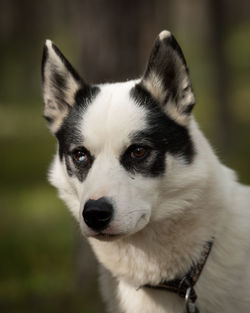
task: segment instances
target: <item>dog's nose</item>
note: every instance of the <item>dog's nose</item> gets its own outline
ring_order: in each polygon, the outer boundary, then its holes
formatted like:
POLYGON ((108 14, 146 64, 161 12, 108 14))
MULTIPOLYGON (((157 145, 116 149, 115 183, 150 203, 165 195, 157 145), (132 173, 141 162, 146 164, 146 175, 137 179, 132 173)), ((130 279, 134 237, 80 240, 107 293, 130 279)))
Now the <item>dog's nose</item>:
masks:
POLYGON ((107 198, 103 197, 97 200, 89 200, 85 203, 83 213, 82 213, 85 223, 92 229, 99 232, 104 230, 109 224, 112 218, 113 214, 113 205, 108 202, 107 198))

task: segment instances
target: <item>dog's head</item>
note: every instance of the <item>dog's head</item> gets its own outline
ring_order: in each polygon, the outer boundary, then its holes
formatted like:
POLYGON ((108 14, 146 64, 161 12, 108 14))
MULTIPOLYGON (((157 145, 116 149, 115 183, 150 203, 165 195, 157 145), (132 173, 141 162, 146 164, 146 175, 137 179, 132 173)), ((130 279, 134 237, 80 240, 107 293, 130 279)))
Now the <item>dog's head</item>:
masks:
POLYGON ((192 167, 195 157, 195 148, 190 134, 191 112, 195 102, 187 66, 182 52, 174 37, 167 31, 162 31, 157 38, 144 74, 141 79, 121 83, 98 85, 89 85, 79 75, 55 45, 49 40, 45 43, 42 66, 43 92, 45 106, 44 113, 51 131, 58 140, 58 153, 55 158, 50 171, 50 181, 58 188, 60 196, 65 201, 80 224, 83 232, 86 236, 94 236, 101 239, 129 235, 139 231, 152 221, 166 217, 178 209, 174 199, 178 196, 178 206, 182 208, 188 201, 184 190, 187 184, 192 184, 192 167), (163 208, 162 197, 169 200, 164 202, 163 208))

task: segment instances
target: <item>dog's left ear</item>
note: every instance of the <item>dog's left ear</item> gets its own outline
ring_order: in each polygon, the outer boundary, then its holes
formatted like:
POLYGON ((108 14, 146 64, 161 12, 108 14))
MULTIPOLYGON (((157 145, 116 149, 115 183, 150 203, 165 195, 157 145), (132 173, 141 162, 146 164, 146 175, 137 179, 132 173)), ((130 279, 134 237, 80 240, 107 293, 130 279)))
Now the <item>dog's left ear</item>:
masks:
POLYGON ((195 103, 195 99, 187 66, 183 53, 174 36, 169 31, 162 31, 158 36, 150 56, 148 64, 144 75, 140 83, 160 105, 169 116, 181 124, 185 124, 188 122, 190 114, 195 103))

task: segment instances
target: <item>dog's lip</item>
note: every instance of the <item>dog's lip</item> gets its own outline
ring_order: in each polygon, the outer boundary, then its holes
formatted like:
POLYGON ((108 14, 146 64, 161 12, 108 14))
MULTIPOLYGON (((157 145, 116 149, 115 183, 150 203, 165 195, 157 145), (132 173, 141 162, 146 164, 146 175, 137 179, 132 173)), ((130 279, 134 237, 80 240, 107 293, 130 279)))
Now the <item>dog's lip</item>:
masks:
POLYGON ((94 238, 105 241, 110 241, 115 240, 123 236, 123 234, 121 233, 116 233, 118 234, 113 233, 109 233, 102 232, 98 233, 92 236, 94 238))

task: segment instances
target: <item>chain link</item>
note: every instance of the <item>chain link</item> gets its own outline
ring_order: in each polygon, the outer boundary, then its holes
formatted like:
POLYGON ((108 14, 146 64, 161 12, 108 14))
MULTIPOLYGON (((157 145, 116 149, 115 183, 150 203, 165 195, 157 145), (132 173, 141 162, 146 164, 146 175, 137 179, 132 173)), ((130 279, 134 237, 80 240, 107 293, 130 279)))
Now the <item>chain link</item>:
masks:
POLYGON ((185 309, 184 313, 199 313, 199 311, 194 301, 191 300, 191 295, 194 291, 193 287, 192 286, 188 288, 186 292, 185 299, 185 309))

